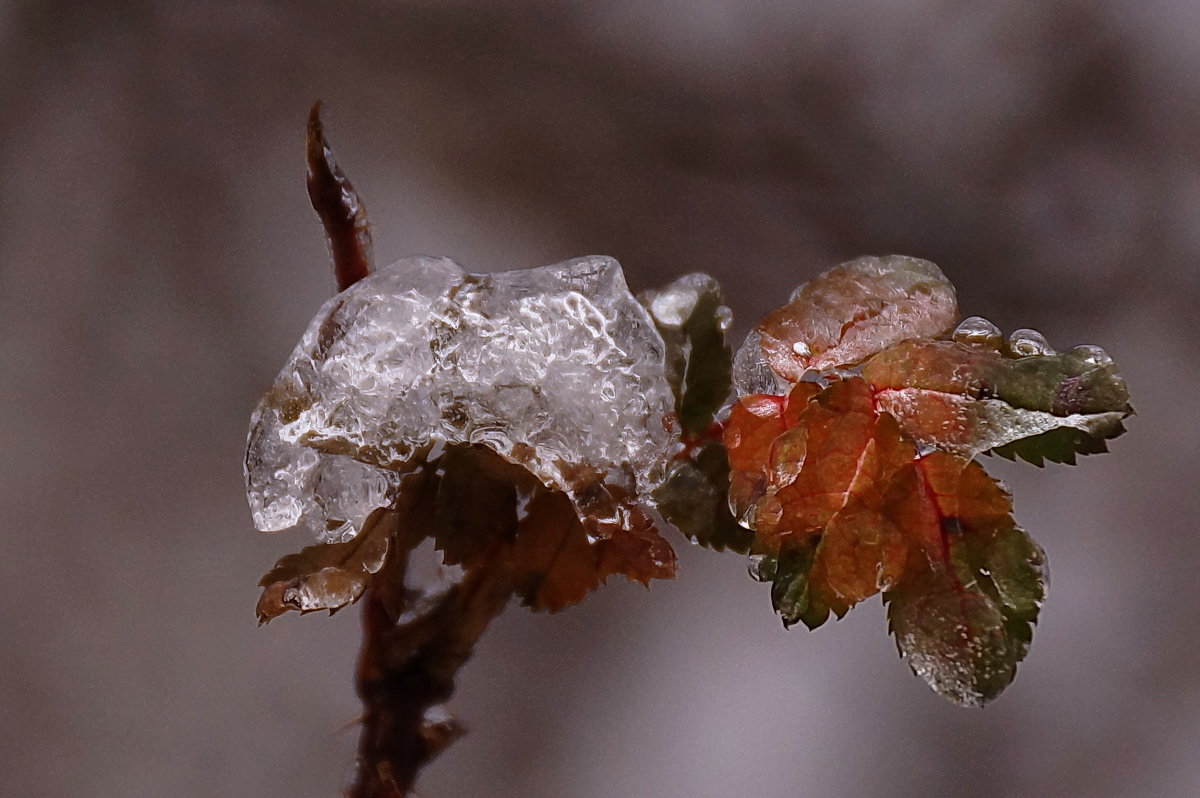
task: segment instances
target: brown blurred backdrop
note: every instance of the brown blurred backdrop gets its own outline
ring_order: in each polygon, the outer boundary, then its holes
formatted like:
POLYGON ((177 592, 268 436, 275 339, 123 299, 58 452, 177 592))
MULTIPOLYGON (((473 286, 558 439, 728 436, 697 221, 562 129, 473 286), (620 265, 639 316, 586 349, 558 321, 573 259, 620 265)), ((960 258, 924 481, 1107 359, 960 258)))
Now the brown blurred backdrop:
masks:
POLYGON ((307 106, 321 97, 334 147, 369 205, 381 262, 414 252, 452 255, 477 271, 534 266, 594 252, 619 257, 635 290, 699 269, 725 283, 740 333, 804 279, 856 254, 901 252, 936 260, 959 287, 962 306, 1005 327, 1038 326, 1057 347, 1099 342, 1123 365, 1139 414, 1112 453, 1069 468, 990 464, 1015 491, 1018 517, 1048 551, 1054 583, 1032 651, 1012 689, 986 711, 962 711, 930 693, 896 656, 877 600, 815 633, 784 632, 739 558, 681 546, 680 579, 648 590, 617 583, 554 618, 512 609, 487 633, 454 704, 472 732, 426 772, 423 795, 544 797, 1183 796, 1200 794, 1200 616, 1196 604, 1200 541, 1195 520, 1200 263, 1200 14, 1196 1, 743 0, 547 2, 17 2, 0 3, 0 582, 0 793, 15 796, 335 796, 348 777, 354 748, 356 611, 254 625, 255 580, 281 555, 308 542, 300 532, 273 539, 253 532, 243 495, 240 461, 249 411, 332 286, 323 241, 303 189, 302 135, 307 106))

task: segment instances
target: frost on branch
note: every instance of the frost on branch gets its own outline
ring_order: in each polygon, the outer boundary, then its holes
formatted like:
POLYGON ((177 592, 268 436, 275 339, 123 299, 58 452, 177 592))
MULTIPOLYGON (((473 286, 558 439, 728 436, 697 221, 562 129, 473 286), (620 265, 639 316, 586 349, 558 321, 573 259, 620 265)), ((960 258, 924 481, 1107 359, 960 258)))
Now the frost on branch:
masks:
POLYGON ((448 259, 419 257, 405 260, 358 281, 322 307, 252 418, 246 464, 248 494, 256 526, 270 532, 306 522, 323 543, 284 558, 263 578, 258 613, 264 623, 288 610, 335 610, 366 595, 364 648, 358 683, 365 707, 357 795, 404 795, 421 767, 458 733, 443 705, 479 634, 513 595, 531 608, 556 611, 575 603, 613 574, 644 583, 674 575, 675 554, 653 524, 651 493, 662 483, 679 444, 674 429, 675 398, 665 370, 666 347, 649 315, 628 291, 618 264, 607 257, 582 258, 551 267, 490 275, 469 275, 448 259), (406 583, 408 553, 425 537, 433 540, 450 581, 424 593, 406 583))
POLYGON ((914 671, 937 691, 960 704, 979 705, 997 696, 1011 681, 1026 652, 1045 590, 1044 554, 1012 518, 1009 496, 973 459, 983 453, 1073 463, 1076 455, 1106 451, 1104 441, 1123 433, 1122 421, 1131 411, 1125 386, 1109 357, 1097 347, 1082 346, 1059 355, 1034 330, 1018 330, 1006 341, 991 322, 972 316, 951 332, 957 313, 953 289, 932 263, 894 256, 862 259, 837 267, 796 292, 791 303, 762 319, 736 356, 735 380, 740 394, 724 431, 731 472, 729 495, 731 512, 754 533, 752 575, 772 586, 772 603, 787 625, 802 622, 812 629, 878 592, 889 605, 890 628, 914 671))
MULTIPOLYGON (((267 532, 307 524, 320 542, 282 559, 262 578, 258 614, 262 623, 289 611, 333 610, 363 599, 364 641, 357 682, 365 706, 354 797, 407 795, 420 769, 461 731, 444 708, 458 671, 489 622, 514 597, 533 609, 557 612, 616 574, 641 583, 674 576, 675 553, 656 528, 653 496, 679 462, 697 459, 681 452, 678 400, 689 419, 710 421, 729 393, 727 348, 723 378, 711 385, 710 349, 724 346, 722 332, 705 323, 717 317, 715 286, 696 282, 664 298, 683 314, 686 294, 694 304, 673 334, 670 357, 656 321, 629 291, 618 263, 607 256, 578 258, 554 266, 495 274, 470 274, 447 258, 413 257, 372 273, 366 208, 335 163, 314 107, 307 142, 310 197, 326 231, 341 292, 322 307, 252 416, 245 465, 247 493, 256 527, 267 532), (409 555, 423 540, 431 540, 441 559, 441 581, 427 587, 409 583, 409 555)), ((711 504, 724 510, 723 485, 711 504)))

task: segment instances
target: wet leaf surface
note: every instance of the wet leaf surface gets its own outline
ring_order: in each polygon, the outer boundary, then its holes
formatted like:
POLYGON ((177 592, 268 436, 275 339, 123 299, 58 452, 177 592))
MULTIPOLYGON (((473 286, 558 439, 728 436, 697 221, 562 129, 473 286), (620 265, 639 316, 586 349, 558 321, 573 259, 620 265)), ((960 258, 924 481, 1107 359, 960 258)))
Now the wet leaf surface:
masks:
POLYGON ((949 331, 959 316, 954 288, 934 264, 916 258, 894 255, 883 257, 866 257, 837 266, 797 289, 789 303, 765 316, 756 326, 762 352, 774 373, 791 382, 798 382, 807 370, 824 371, 859 361, 905 339, 935 337, 949 331))
MULTIPOLYGON (((752 447, 769 461, 754 472, 766 487, 749 515, 754 524, 755 577, 771 584, 772 605, 788 627, 798 622, 815 629, 833 614, 839 617, 864 599, 883 591, 889 606, 890 626, 908 663, 934 690, 963 705, 979 705, 994 698, 1013 679, 1017 663, 1024 657, 1045 589, 1044 558, 1035 543, 1012 521, 1010 497, 976 462, 941 450, 920 457, 894 417, 876 406, 874 390, 860 377, 834 381, 819 393, 804 387, 788 396, 786 409, 776 416, 786 428, 771 446, 752 447)), ((764 418, 748 412, 732 418, 727 437, 746 423, 753 432, 765 428, 764 418)), ((755 466, 752 460, 739 458, 737 464, 755 466)))
POLYGON ((889 626, 910 666, 937 692, 965 706, 980 706, 996 697, 1014 678, 1017 665, 1025 656, 1046 591, 1045 553, 1013 521, 1009 496, 979 465, 943 452, 934 452, 914 462, 916 492, 901 499, 897 512, 907 527, 925 527, 925 539, 936 543, 911 557, 903 578, 887 594, 889 626))
POLYGON ((743 554, 748 553, 754 534, 739 524, 732 514, 728 497, 730 470, 726 450, 717 441, 710 441, 700 448, 693 458, 676 460, 665 482, 654 492, 654 499, 664 519, 694 541, 717 551, 728 550, 743 554))
POLYGON ((925 448, 939 448, 968 458, 996 449, 1006 456, 1019 456, 1041 466, 1043 459, 1072 464, 1076 455, 1105 452, 1104 441, 1124 433, 1123 419, 1132 412, 1125 384, 1108 357, 1097 357, 1095 347, 1080 347, 1068 352, 1013 358, 991 348, 976 347, 948 341, 907 341, 864 362, 861 372, 877 391, 877 405, 898 419, 906 435, 925 448))
POLYGON ((802 622, 812 629, 874 594, 882 592, 898 647, 913 669, 936 691, 962 705, 977 706, 995 698, 1012 680, 1030 642, 1047 583, 1044 553, 1013 520, 1009 495, 974 459, 981 454, 1074 464, 1077 455, 1106 452, 1106 441, 1124 433, 1123 420, 1132 413, 1127 389, 1111 358, 1096 346, 1079 346, 1059 354, 1037 330, 1019 329, 1006 338, 994 324, 976 316, 963 321, 944 339, 954 321, 952 293, 944 294, 939 272, 929 263, 895 258, 862 260, 843 265, 801 288, 790 303, 761 321, 734 360, 742 396, 734 403, 723 433, 731 467, 729 501, 734 516, 754 532, 752 576, 771 585, 772 604, 787 626, 802 622), (759 362, 776 376, 765 379, 759 362))

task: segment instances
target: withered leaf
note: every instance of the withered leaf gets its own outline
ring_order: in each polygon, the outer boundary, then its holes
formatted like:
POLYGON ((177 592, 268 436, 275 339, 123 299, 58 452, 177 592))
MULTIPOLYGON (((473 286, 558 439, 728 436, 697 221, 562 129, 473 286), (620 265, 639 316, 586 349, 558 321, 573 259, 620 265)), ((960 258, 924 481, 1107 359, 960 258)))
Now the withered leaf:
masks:
POLYGON ((647 586, 653 579, 673 579, 676 571, 676 554, 668 542, 662 538, 650 517, 637 504, 630 504, 623 508, 627 519, 625 527, 607 538, 599 540, 596 544, 600 551, 600 567, 602 581, 611 575, 620 575, 647 586))
POLYGON ((324 609, 332 612, 357 600, 373 575, 382 567, 391 543, 398 530, 398 513, 381 507, 369 516, 358 535, 348 542, 309 546, 296 553, 283 557, 258 583, 263 589, 256 610, 261 625, 289 610, 308 612, 324 609))
MULTIPOLYGON (((447 564, 459 565, 468 570, 489 569, 506 573, 521 601, 535 610, 557 611, 577 602, 613 574, 645 583, 654 578, 671 578, 674 573, 674 552, 635 503, 621 506, 617 514, 623 522, 601 525, 606 536, 591 540, 576 504, 562 492, 547 488, 523 468, 508 462, 483 445, 450 447, 438 462, 440 479, 430 531, 447 564)), ((607 501, 619 501, 605 489, 607 501)))
POLYGON ((540 490, 529 500, 509 555, 509 564, 517 594, 523 603, 534 609, 544 609, 554 612, 581 600, 602 581, 599 546, 590 542, 570 502, 563 493, 540 490))
POLYGON ((542 486, 526 469, 508 462, 488 448, 480 446, 454 446, 447 449, 438 462, 439 481, 430 533, 448 565, 460 565, 467 568, 488 564, 497 544, 510 544, 516 536, 518 525, 518 501, 542 486))

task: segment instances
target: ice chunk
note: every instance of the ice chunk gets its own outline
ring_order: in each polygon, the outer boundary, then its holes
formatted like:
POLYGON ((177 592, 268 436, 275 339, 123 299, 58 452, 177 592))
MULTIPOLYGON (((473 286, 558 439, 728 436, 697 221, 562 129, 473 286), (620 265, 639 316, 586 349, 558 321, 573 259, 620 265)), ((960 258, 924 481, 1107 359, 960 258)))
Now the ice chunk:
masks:
POLYGON ((629 292, 618 262, 606 257, 579 258, 550 267, 474 276, 446 258, 413 257, 371 275, 325 303, 252 417, 246 461, 247 490, 256 527, 269 532, 307 521, 325 541, 343 540, 354 533, 371 511, 392 501, 402 472, 421 462, 432 446, 478 443, 529 469, 544 485, 565 491, 583 514, 621 525, 620 495, 646 495, 661 481, 675 442, 668 419, 674 401, 664 373, 664 344, 648 315, 629 292))

